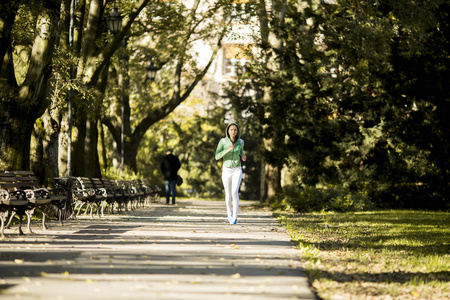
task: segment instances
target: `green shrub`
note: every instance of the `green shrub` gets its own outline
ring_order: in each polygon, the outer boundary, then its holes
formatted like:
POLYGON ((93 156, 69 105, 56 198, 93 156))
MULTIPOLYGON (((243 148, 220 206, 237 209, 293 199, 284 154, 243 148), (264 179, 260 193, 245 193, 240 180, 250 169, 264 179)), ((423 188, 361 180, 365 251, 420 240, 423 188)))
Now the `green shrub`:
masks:
POLYGON ((309 212, 332 211, 338 212, 359 211, 370 209, 372 206, 365 192, 354 192, 346 188, 330 185, 324 188, 308 187, 301 187, 293 185, 283 187, 283 191, 280 193, 273 199, 272 208, 291 211, 304 212, 309 212))
POLYGON ((109 167, 108 169, 103 172, 102 176, 105 178, 111 179, 126 180, 131 180, 145 178, 139 172, 137 173, 127 167, 124 168, 124 170, 117 168, 113 167, 109 167))

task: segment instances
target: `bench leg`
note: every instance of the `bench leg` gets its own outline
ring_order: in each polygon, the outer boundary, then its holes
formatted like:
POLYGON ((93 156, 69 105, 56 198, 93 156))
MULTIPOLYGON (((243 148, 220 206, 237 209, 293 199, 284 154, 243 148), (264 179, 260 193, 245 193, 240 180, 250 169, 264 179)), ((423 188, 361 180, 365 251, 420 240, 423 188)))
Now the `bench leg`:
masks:
POLYGON ((29 233, 33 233, 31 227, 31 219, 33 214, 34 214, 35 209, 34 207, 31 209, 27 209, 25 212, 25 213, 27 216, 27 229, 29 233))
MULTIPOLYGON (((24 209, 18 209, 17 211, 13 210, 11 214, 11 216, 7 225, 7 228, 9 228, 9 226, 14 216, 17 214, 17 215, 19 219, 19 235, 24 235, 24 234, 21 227, 22 227, 22 222, 25 211, 24 209)), ((30 220, 31 222, 31 219, 30 220)))
POLYGON ((23 231, 22 230, 22 224, 23 214, 21 215, 19 215, 19 235, 24 235, 23 231))
POLYGON ((60 226, 63 226, 62 217, 62 209, 61 209, 59 210, 58 211, 58 219, 60 226))
POLYGON ((60 226, 63 226, 63 209, 60 209, 58 212, 58 217, 60 226))
MULTIPOLYGON (((78 205, 78 211, 76 215, 78 216, 80 213, 82 207, 84 206, 85 202, 80 202, 78 205)), ((76 207, 75 208, 76 210, 76 207)))
POLYGON ((65 219, 69 220, 70 219, 76 219, 76 201, 72 200, 73 199, 69 199, 67 200, 66 200, 62 209, 62 218, 65 219))
POLYGON ((10 223, 11 225, 12 220, 16 214, 16 211, 13 210, 11 213, 11 215, 9 219, 7 224, 6 224, 5 228, 10 228, 10 223))
POLYGON ((42 226, 43 230, 48 230, 48 228, 46 224, 46 213, 43 212, 42 219, 42 226))
POLYGON ((109 214, 114 214, 114 202, 108 201, 106 203, 106 212, 109 214))
POLYGON ((8 215, 8 210, 0 212, 1 229, 0 233, 1 237, 1 239, 4 239, 5 237, 4 233, 5 223, 6 220, 8 215))
POLYGON ((101 216, 104 217, 104 210, 107 205, 107 201, 102 201, 101 204, 101 216))
MULTIPOLYGON (((93 218, 93 203, 89 203, 90 209, 90 217, 93 218)), ((87 209, 85 213, 86 215, 87 211, 87 209)))

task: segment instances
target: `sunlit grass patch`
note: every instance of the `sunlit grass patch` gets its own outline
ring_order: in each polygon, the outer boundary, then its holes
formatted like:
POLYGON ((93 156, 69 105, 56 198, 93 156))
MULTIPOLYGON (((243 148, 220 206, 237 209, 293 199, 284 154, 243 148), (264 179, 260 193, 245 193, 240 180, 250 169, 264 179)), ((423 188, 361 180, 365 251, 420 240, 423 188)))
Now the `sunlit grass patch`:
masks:
POLYGON ((277 214, 290 232, 291 238, 299 247, 302 264, 309 277, 311 284, 322 299, 350 299, 349 294, 354 299, 384 299, 388 297, 395 299, 447 299, 450 292, 450 213, 414 211, 374 211, 372 212, 344 213, 312 213, 306 214, 284 213, 277 214))

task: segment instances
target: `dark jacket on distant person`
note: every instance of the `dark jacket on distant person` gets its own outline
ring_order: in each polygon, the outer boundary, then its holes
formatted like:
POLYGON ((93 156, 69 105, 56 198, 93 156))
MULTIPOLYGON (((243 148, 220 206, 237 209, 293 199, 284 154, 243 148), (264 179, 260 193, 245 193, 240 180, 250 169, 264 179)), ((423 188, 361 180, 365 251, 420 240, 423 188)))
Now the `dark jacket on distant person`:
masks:
POLYGON ((160 168, 162 171, 164 175, 164 180, 176 180, 177 178, 177 171, 180 169, 181 165, 179 160, 178 157, 171 153, 166 155, 165 155, 161 163, 160 168))

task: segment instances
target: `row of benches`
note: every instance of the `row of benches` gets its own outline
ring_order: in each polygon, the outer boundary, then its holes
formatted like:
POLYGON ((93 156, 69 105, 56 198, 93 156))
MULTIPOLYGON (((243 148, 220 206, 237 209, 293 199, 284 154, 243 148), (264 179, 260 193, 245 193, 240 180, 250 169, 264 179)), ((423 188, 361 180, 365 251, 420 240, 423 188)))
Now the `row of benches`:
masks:
POLYGON ((89 210, 92 218, 95 209, 98 215, 104 216, 105 210, 110 213, 136 208, 140 206, 148 205, 153 201, 159 201, 160 186, 151 186, 146 179, 138 180, 114 180, 98 178, 78 177, 54 177, 55 187, 51 189, 40 187, 37 177, 30 171, 9 171, 0 173, 0 204, 1 238, 4 239, 4 229, 9 226, 15 214, 19 216, 19 234, 23 235, 22 224, 23 215, 27 215, 27 229, 31 233, 31 219, 36 209, 40 209, 42 213, 42 228, 47 230, 46 217, 51 211, 55 211, 61 224, 63 220, 77 216, 85 205, 85 213, 89 210))

